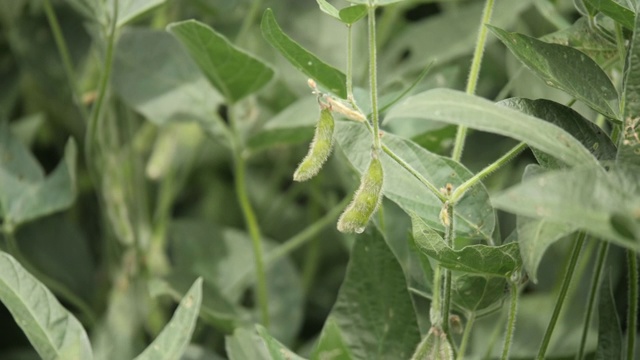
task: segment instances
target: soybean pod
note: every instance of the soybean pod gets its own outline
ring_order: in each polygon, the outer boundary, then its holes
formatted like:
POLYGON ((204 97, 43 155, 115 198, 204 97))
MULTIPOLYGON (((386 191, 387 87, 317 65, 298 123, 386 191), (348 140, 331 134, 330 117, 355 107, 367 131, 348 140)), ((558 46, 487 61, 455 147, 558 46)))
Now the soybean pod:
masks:
POLYGON ((374 154, 366 171, 362 176, 360 185, 355 194, 352 201, 347 207, 341 216, 338 221, 337 227, 340 232, 347 233, 362 233, 365 229, 370 219, 380 205, 382 198, 383 174, 383 170, 381 162, 376 154, 374 154))
POLYGON ((309 149, 308 153, 299 165, 295 172, 293 177, 294 181, 305 181, 315 176, 320 170, 328 158, 332 150, 333 144, 333 136, 335 125, 333 116, 329 108, 322 108, 319 120, 316 127, 314 137, 309 149))

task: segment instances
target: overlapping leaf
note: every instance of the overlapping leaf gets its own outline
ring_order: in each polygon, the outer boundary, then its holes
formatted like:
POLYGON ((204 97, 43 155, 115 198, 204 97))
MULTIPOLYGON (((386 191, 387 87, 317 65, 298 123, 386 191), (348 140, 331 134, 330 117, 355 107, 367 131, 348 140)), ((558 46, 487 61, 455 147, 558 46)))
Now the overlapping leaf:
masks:
POLYGON ((634 20, 635 16, 634 11, 627 8, 612 0, 583 0, 584 4, 592 8, 603 13, 630 30, 634 30, 634 20))
POLYGON ((214 86, 231 102, 235 102, 252 93, 256 92, 269 82, 274 74, 273 70, 260 60, 234 45, 225 37, 206 25, 195 20, 188 20, 171 24, 167 27, 168 31, 178 38, 186 48, 193 59, 214 86))
POLYGON ((294 353, 278 341, 272 337, 264 327, 260 325, 256 325, 257 331, 264 342, 271 356, 271 360, 304 360, 303 358, 294 353))

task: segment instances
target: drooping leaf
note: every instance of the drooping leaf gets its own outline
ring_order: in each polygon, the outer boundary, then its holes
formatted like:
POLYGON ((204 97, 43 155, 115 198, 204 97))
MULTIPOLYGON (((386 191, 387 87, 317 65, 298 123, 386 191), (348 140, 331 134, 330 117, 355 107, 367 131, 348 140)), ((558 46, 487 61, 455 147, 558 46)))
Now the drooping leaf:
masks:
POLYGON ((482 98, 466 94, 462 92, 446 89, 433 89, 410 97, 393 108, 387 116, 387 121, 402 118, 418 118, 441 121, 449 123, 468 126, 468 127, 511 137, 525 142, 529 145, 549 154, 571 166, 587 164, 597 164, 597 160, 593 157, 585 147, 570 134, 557 126, 517 111, 500 106, 482 98))
MULTIPOLYGON (((499 102, 499 104, 522 112, 547 121, 561 128, 580 141, 585 148, 589 149, 593 156, 597 159, 602 161, 615 159, 616 147, 604 131, 595 124, 584 118, 580 114, 568 107, 546 99, 532 100, 521 98, 512 98, 499 102)), ((540 164, 546 168, 555 169, 563 167, 563 164, 557 161, 551 156, 538 150, 533 147, 533 151, 540 164)))
POLYGON ((181 301, 177 309, 171 319, 156 338, 135 360, 144 360, 177 359, 182 355, 190 341, 197 321, 202 301, 202 279, 198 278, 193 284, 190 289, 181 301))
POLYGON ((568 46, 547 43, 519 33, 511 33, 493 26, 488 26, 493 32, 511 51, 517 58, 549 86, 562 90, 579 100, 584 102, 595 110, 610 118, 619 119, 617 91, 604 71, 589 57, 580 51, 568 46))
POLYGON ((339 11, 339 16, 340 20, 349 25, 353 24, 361 19, 367 15, 367 6, 363 5, 357 5, 353 6, 349 6, 344 8, 339 11))
POLYGON ((0 251, 0 299, 11 314, 41 358, 46 360, 67 359, 92 359, 93 355, 87 334, 78 320, 64 308, 47 288, 21 266, 13 257, 0 251))
POLYGON ((522 265, 520 257, 518 244, 514 242, 498 246, 491 246, 480 244, 466 246, 458 250, 452 248, 447 245, 442 237, 425 223, 421 218, 413 214, 412 216, 412 230, 414 238, 419 250, 438 261, 444 267, 451 270, 486 276, 495 276, 509 278, 514 271, 518 271, 522 265))
POLYGON ((179 42, 166 32, 137 29, 124 31, 118 42, 114 67, 113 82, 116 93, 129 105, 155 124, 160 125, 175 121, 198 121, 206 127, 214 127, 218 106, 223 102, 223 98, 209 83, 197 66, 184 51, 179 42))
POLYGON ((599 360, 618 359, 622 359, 622 351, 624 343, 618 313, 616 309, 615 301, 611 281, 611 277, 605 275, 599 292, 598 313, 598 341, 594 359, 599 360))
POLYGON ((271 360, 304 360, 303 358, 294 353, 282 344, 272 337, 264 327, 258 324, 257 326, 256 324, 257 332, 264 342, 271 356, 271 360))
POLYGON ((622 139, 617 157, 617 162, 640 165, 640 14, 636 14, 634 25, 634 30, 627 56, 624 72, 623 95, 624 102, 622 139))
POLYGON ((599 11, 608 16, 625 27, 630 30, 634 30, 635 26, 634 25, 635 12, 627 8, 612 0, 583 0, 585 5, 587 5, 598 11, 599 11))
MULTIPOLYGON (((396 203, 408 213, 413 212, 427 221, 429 226, 439 230, 444 229, 438 218, 443 204, 428 188, 394 160, 385 153, 380 156, 385 174, 383 189, 384 196, 396 203)), ((394 135, 386 133, 382 139, 383 143, 408 163, 420 174, 438 188, 444 187, 448 183, 458 186, 473 175, 463 166, 449 159, 429 152, 410 141, 394 135)), ((481 185, 471 189, 457 205, 454 213, 457 230, 460 236, 489 239, 495 226, 495 214, 488 201, 488 195, 485 188, 481 185)), ((363 125, 356 123, 338 121, 336 125, 336 139, 348 160, 361 175, 369 163, 371 144, 371 136, 363 125)))
POLYGON ((1 122, 0 130, 0 206, 4 221, 13 226, 65 209, 72 205, 76 197, 75 178, 77 149, 74 140, 69 140, 66 145, 64 158, 50 175, 45 178, 42 168, 21 143, 14 139, 6 123, 1 122))
POLYGON ((610 220, 615 214, 622 213, 632 218, 636 221, 640 221, 640 171, 637 166, 615 167, 606 172, 600 167, 591 166, 550 172, 529 179, 492 198, 492 202, 496 207, 516 214, 574 226, 604 239, 634 250, 640 249, 640 239, 629 238, 618 232, 612 225, 610 220))
POLYGON ((346 88, 346 76, 339 70, 325 63, 313 54, 308 51, 284 33, 276 21, 275 17, 271 9, 267 9, 264 14, 262 19, 261 26, 262 33, 266 40, 284 56, 292 65, 324 87, 329 91, 344 99, 347 97, 346 88))
POLYGON ((194 19, 170 24, 167 28, 185 47, 193 59, 214 86, 231 102, 235 102, 259 90, 270 81, 274 74, 273 70, 260 60, 234 45, 225 37, 206 25, 194 19))
POLYGON ((333 332, 331 337, 321 334, 321 340, 312 354, 311 359, 324 359, 335 351, 341 358, 345 358, 344 348, 348 349, 354 360, 393 358, 406 359, 412 354, 420 339, 415 315, 402 270, 396 259, 387 246, 384 237, 374 228, 370 228, 364 236, 359 236, 353 249, 345 280, 327 322, 332 327, 325 330, 333 332))

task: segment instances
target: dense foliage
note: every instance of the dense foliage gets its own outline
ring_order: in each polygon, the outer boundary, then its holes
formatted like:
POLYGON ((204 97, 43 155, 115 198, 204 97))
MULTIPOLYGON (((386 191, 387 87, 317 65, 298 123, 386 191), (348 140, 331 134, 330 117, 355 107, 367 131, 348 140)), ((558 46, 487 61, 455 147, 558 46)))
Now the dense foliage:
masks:
POLYGON ((638 253, 640 249, 640 0, 13 0, 0 2, 0 240, 1 359, 401 359, 560 358, 634 359, 637 353, 638 253))

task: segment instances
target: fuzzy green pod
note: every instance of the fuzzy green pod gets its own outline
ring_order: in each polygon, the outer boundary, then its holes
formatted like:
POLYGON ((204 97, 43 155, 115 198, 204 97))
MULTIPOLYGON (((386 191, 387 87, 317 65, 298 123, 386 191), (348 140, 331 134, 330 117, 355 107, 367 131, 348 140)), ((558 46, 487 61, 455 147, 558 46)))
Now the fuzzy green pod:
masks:
POLYGON ((377 156, 373 156, 367 170, 362 176, 360 185, 354 196, 352 201, 342 214, 338 221, 337 227, 340 232, 347 233, 362 233, 370 219, 380 205, 382 198, 383 176, 383 170, 381 162, 377 156))
POLYGON ((332 150, 333 144, 333 136, 335 125, 333 116, 329 108, 322 108, 320 118, 317 124, 313 140, 310 145, 309 151, 296 170, 293 177, 294 181, 305 181, 315 176, 320 170, 328 158, 332 150))

